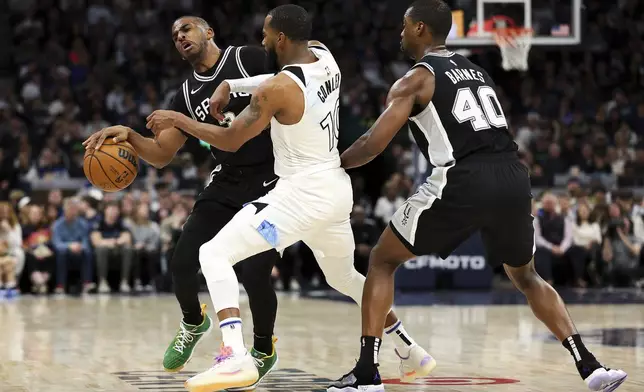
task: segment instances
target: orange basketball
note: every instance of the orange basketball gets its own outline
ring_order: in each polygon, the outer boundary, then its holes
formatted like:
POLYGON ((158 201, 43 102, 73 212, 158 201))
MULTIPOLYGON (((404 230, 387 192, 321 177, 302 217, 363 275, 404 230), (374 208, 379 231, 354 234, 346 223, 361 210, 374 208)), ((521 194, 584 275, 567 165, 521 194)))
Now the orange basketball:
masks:
POLYGON ((103 144, 97 149, 91 149, 86 151, 84 158, 84 163, 83 167, 85 175, 92 185, 107 192, 115 192, 126 188, 134 181, 138 173, 139 161, 138 155, 130 143, 126 142, 115 143, 111 140, 105 140, 103 144))

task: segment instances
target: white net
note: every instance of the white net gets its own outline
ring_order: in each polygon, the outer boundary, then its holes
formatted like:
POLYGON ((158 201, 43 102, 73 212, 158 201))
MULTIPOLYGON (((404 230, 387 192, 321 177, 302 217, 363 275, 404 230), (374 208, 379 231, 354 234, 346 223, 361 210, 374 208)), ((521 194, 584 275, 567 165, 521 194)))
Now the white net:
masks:
POLYGON ((528 69, 528 56, 531 46, 533 34, 532 30, 526 29, 502 29, 495 32, 495 40, 500 49, 503 61, 502 65, 505 70, 510 70, 515 69, 524 71, 528 69))

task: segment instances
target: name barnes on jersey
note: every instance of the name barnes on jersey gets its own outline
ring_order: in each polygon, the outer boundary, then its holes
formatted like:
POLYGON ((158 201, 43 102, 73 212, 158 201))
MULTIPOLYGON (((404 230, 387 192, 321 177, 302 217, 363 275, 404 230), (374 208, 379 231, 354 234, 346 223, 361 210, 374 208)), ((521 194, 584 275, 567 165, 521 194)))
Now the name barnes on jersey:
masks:
POLYGON ((482 72, 472 69, 461 69, 458 68, 445 71, 445 75, 455 84, 462 81, 469 81, 476 80, 480 82, 485 84, 486 82, 482 73, 482 72))

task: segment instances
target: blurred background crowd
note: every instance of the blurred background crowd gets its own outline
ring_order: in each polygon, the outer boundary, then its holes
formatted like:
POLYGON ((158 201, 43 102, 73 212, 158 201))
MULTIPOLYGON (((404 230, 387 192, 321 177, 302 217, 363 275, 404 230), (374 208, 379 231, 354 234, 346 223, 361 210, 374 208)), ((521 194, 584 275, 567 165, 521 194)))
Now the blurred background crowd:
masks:
MULTIPOLYGON (((188 143, 171 164, 160 171, 144 164, 134 185, 126 192, 104 194, 89 188, 82 171, 83 140, 92 133, 111 124, 124 124, 146 134, 144 118, 156 108, 167 108, 190 67, 175 51, 169 29, 174 19, 186 13, 200 15, 212 24, 218 46, 259 44, 265 12, 284 1, 224 0, 215 2, 192 0, 10 0, 0 3, 0 31, 5 38, 0 44, 0 201, 0 248, 0 282, 7 290, 19 285, 22 292, 48 293, 169 290, 171 283, 166 273, 166 263, 197 193, 205 186, 212 168, 206 147, 188 143)), ((613 2, 587 0, 584 44, 578 48, 559 50, 531 49, 530 70, 523 73, 502 71, 497 51, 474 51, 472 59, 486 68, 498 84, 498 95, 526 166, 530 169, 534 189, 537 236, 537 266, 544 277, 560 285, 587 286, 629 286, 642 284, 643 206, 640 189, 644 184, 644 73, 644 5, 635 0, 613 2)), ((368 128, 382 110, 389 85, 408 70, 410 63, 398 49, 402 14, 390 10, 391 1, 342 0, 310 1, 298 1, 314 14, 314 35, 332 50, 343 72, 340 148, 345 148, 368 128)), ((402 130, 383 156, 352 174, 355 200, 352 222, 356 241, 356 267, 365 273, 369 251, 392 215, 428 173, 427 163, 421 158, 407 131, 402 130)), ((277 287, 289 289, 323 284, 323 279, 308 249, 299 243, 288 250, 274 272, 277 287)))

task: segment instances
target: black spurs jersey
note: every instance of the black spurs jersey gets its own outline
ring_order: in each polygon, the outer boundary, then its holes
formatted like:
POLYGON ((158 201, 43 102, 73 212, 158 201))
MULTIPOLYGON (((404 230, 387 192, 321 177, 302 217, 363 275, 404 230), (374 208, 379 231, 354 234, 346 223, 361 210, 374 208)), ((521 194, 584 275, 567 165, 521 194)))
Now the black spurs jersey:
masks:
MULTIPOLYGON (((202 73, 193 72, 183 83, 174 98, 171 109, 182 113, 200 122, 224 126, 228 126, 240 112, 244 110, 250 103, 250 94, 242 93, 233 93, 229 105, 223 110, 226 119, 221 123, 209 114, 209 99, 221 82, 227 79, 236 79, 265 74, 265 60, 266 54, 264 49, 250 46, 236 47, 231 46, 222 51, 217 63, 210 69, 202 73)), ((248 173, 269 172, 273 170, 274 160, 269 130, 265 130, 261 134, 245 143, 239 150, 233 153, 220 150, 212 146, 209 147, 216 167, 215 172, 224 172, 229 171, 234 176, 238 177, 248 173)), ((192 145, 198 144, 197 140, 192 136, 184 132, 192 145)))
POLYGON ((495 91, 495 84, 485 70, 458 54, 449 51, 429 53, 412 67, 424 67, 435 75, 435 91, 432 99, 428 106, 415 108, 408 122, 411 131, 423 155, 435 167, 451 166, 466 157, 481 153, 513 152, 518 149, 508 129, 508 125, 495 91))

